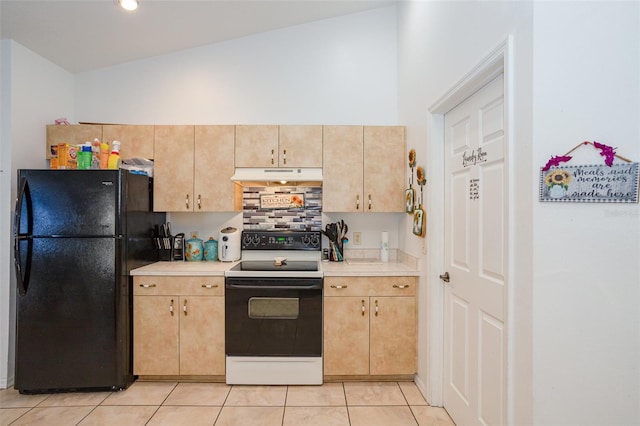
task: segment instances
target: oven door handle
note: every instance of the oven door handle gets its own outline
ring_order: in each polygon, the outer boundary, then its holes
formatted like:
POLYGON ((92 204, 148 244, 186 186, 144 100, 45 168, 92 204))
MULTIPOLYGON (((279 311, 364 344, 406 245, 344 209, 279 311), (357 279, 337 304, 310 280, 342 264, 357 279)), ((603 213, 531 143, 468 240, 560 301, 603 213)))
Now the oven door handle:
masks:
POLYGON ((262 285, 240 284, 227 284, 224 286, 228 289, 251 289, 274 290, 317 290, 322 289, 323 285, 321 284, 301 285, 288 286, 284 285, 283 286, 275 285, 267 285, 269 286, 262 285))

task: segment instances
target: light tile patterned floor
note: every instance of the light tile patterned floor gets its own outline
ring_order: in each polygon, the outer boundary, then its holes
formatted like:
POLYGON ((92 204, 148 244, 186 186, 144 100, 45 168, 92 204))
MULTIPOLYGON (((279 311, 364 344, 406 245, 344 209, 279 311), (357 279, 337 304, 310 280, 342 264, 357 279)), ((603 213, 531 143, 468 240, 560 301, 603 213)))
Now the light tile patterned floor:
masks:
POLYGON ((127 426, 146 425, 152 426, 162 425, 271 426, 377 426, 454 426, 445 409, 429 406, 413 382, 358 382, 328 383, 321 386, 233 386, 216 383, 136 382, 128 389, 120 392, 74 393, 35 395, 21 395, 13 389, 0 390, 0 426, 35 425, 57 426, 76 425, 123 425, 127 426))

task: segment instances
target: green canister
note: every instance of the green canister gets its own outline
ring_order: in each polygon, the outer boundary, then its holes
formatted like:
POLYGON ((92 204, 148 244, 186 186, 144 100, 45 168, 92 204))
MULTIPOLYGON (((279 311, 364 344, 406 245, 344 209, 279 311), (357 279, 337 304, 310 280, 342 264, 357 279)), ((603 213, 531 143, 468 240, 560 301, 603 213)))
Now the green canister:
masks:
POLYGON ((211 237, 210 237, 208 241, 204 242, 204 259, 207 261, 214 261, 218 260, 217 257, 218 242, 211 237))

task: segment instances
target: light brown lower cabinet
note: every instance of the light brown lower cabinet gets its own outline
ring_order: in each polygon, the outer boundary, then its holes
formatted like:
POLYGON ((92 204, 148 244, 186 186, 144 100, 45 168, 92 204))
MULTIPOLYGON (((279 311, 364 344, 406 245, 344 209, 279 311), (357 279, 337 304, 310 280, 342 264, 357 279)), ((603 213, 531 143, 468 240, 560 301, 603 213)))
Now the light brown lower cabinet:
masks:
POLYGON ((417 370, 417 336, 416 277, 324 277, 324 376, 401 376, 414 374, 417 370))
POLYGON ((133 327, 133 371, 136 376, 221 376, 225 374, 224 331, 224 277, 196 276, 134 276, 133 327))

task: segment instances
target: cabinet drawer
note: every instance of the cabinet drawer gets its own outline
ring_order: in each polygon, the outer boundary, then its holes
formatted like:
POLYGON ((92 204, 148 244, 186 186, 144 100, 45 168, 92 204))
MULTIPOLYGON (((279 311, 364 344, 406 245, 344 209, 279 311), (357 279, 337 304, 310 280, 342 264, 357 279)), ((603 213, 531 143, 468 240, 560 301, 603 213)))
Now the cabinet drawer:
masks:
POLYGON ((134 295, 201 295, 220 296, 224 295, 224 277, 220 276, 134 276, 134 287, 133 291, 134 295))
POLYGON ((334 296, 416 296, 417 277, 409 276, 377 277, 357 277, 350 276, 346 277, 324 277, 324 295, 329 297, 334 296))

